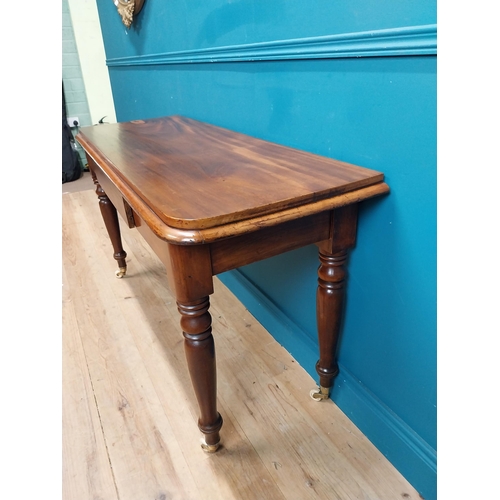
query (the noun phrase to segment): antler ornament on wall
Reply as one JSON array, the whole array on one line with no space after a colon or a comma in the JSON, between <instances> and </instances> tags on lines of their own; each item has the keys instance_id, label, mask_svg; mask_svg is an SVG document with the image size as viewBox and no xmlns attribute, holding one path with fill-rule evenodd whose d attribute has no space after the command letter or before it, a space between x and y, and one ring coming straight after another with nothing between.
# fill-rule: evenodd
<instances>
[{"instance_id":1,"label":"antler ornament on wall","mask_svg":"<svg viewBox=\"0 0 500 500\"><path fill-rule=\"evenodd\" d=\"M134 19L134 16L138 14L142 8L144 0L114 0L114 3L122 19L123 24L129 29Z\"/></svg>"}]
</instances>

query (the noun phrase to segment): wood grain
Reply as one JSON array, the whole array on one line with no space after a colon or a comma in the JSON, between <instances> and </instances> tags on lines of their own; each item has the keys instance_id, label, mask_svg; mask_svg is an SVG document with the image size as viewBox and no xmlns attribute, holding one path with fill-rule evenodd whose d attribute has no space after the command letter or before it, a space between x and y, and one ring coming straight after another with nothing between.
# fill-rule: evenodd
<instances>
[{"instance_id":1,"label":"wood grain","mask_svg":"<svg viewBox=\"0 0 500 500\"><path fill-rule=\"evenodd\" d=\"M383 174L375 171L269 142L180 116L173 116L148 120L144 120L82 128L77 138L84 148L114 181L118 178L128 185L129 190L145 202L165 224L173 228L188 229L203 229L240 221L304 205L333 197L382 182Z\"/></svg>"},{"instance_id":2,"label":"wood grain","mask_svg":"<svg viewBox=\"0 0 500 500\"><path fill-rule=\"evenodd\" d=\"M331 401L316 403L309 398L309 391L316 383L216 278L210 302L218 365L218 408L224 419L224 446L214 455L204 455L192 434L197 432L198 409L186 365L176 303L169 288L165 268L138 232L122 224L122 238L127 253L128 275L119 281L114 276L115 263L94 192L63 195L63 254L65 313L63 317L64 379L63 461L64 500L79 500L83 498L132 500L141 499L273 500L296 499L386 500L419 499L417 492Z\"/></svg>"},{"instance_id":3,"label":"wood grain","mask_svg":"<svg viewBox=\"0 0 500 500\"><path fill-rule=\"evenodd\" d=\"M62 420L63 430L63 463L62 488L63 498L68 499L87 498L118 499L111 467L101 426L85 355L81 342L79 326L73 302L73 295L70 289L70 282L63 269L63 293L62 320L64 327L62 360L63 382ZM75 259L71 254L72 246L65 244L67 259Z\"/></svg>"}]
</instances>

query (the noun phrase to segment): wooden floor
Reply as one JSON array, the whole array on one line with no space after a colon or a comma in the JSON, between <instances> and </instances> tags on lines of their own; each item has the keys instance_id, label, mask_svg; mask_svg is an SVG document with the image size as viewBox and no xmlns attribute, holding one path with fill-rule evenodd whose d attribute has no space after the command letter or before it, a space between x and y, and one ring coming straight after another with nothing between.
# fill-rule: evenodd
<instances>
[{"instance_id":1,"label":"wooden floor","mask_svg":"<svg viewBox=\"0 0 500 500\"><path fill-rule=\"evenodd\" d=\"M185 363L182 338L175 301L168 287L164 267L135 231L122 225L122 236L128 256L128 275L120 280L113 277L116 266L93 190L63 193L63 500L149 500L340 499L418 499L419 495L331 401L316 403L308 396L315 382L216 278L211 302L218 367L218 401L224 424L221 432L223 445L216 454L205 454L200 447L200 436L197 426L197 409Z\"/></svg>"}]
</instances>

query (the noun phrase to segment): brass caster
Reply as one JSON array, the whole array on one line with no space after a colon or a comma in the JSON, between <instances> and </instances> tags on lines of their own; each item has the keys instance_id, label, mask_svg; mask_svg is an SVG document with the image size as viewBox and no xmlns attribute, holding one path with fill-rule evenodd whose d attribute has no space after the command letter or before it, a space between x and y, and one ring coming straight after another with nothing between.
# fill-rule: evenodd
<instances>
[{"instance_id":1,"label":"brass caster","mask_svg":"<svg viewBox=\"0 0 500 500\"><path fill-rule=\"evenodd\" d=\"M313 400L317 402L328 399L329 397L329 388L319 386L319 388L310 391L310 395Z\"/></svg>"},{"instance_id":2,"label":"brass caster","mask_svg":"<svg viewBox=\"0 0 500 500\"><path fill-rule=\"evenodd\" d=\"M119 279L126 275L126 267L121 267L115 272L115 276Z\"/></svg>"},{"instance_id":3,"label":"brass caster","mask_svg":"<svg viewBox=\"0 0 500 500\"><path fill-rule=\"evenodd\" d=\"M201 440L201 448L207 453L215 453L219 447L220 443L221 442L214 444L216 445L211 445L207 444L203 438Z\"/></svg>"}]
</instances>

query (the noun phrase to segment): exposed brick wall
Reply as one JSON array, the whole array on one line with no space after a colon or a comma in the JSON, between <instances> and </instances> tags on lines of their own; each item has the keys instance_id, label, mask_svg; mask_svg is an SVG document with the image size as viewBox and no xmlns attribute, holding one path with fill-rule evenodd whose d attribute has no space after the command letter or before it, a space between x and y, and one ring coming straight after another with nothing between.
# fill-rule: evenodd
<instances>
[{"instance_id":1,"label":"exposed brick wall","mask_svg":"<svg viewBox=\"0 0 500 500\"><path fill-rule=\"evenodd\" d=\"M81 126L87 126L92 125L82 74L80 66L80 61L74 36L72 23L68 4L68 0L62 0L62 74L66 103L67 115L78 117ZM82 165L86 165L85 155L83 150L78 144L78 151L82 160ZM72 128L73 135L76 135L78 129Z\"/></svg>"}]
</instances>

